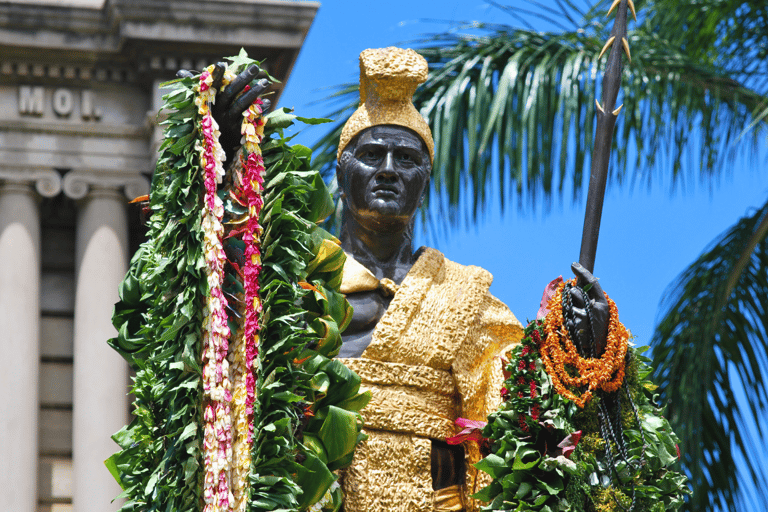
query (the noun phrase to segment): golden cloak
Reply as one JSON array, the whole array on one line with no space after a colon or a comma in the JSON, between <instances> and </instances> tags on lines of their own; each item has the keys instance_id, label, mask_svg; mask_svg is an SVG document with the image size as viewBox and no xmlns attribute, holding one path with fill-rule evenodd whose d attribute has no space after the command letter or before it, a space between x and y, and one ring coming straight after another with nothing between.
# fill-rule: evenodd
<instances>
[{"instance_id":1,"label":"golden cloak","mask_svg":"<svg viewBox=\"0 0 768 512\"><path fill-rule=\"evenodd\" d=\"M479 460L479 449L474 444L465 448L467 470L464 484L433 492L431 470L431 439L444 440L459 432L454 423L458 417L484 421L501 403L500 391L503 380L500 356L522 338L522 325L505 305L488 292L492 279L491 274L482 268L457 264L446 259L439 251L427 248L422 253L397 290L387 310L374 330L371 343L359 358L340 359L362 378L363 385L372 391L372 400L363 412L368 440L358 447L353 463L342 476L346 512L421 512L444 510L477 510L480 503L468 497L488 483L471 465ZM379 280L349 256L341 289L344 293L376 288Z\"/></svg>"}]
</instances>

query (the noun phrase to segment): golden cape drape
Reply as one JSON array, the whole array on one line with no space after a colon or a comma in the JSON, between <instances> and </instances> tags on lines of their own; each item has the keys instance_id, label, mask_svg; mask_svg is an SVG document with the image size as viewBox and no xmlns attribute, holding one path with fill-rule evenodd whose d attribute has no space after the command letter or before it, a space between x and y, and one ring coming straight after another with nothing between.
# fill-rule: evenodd
<instances>
[{"instance_id":1,"label":"golden cape drape","mask_svg":"<svg viewBox=\"0 0 768 512\"><path fill-rule=\"evenodd\" d=\"M468 496L486 485L471 465L480 459L476 444L465 448L467 473L463 487L433 491L431 473L431 439L443 440L458 433L454 421L459 417L485 421L488 414L498 408L503 378L500 356L522 338L522 325L503 303L488 293L493 276L482 268L462 265L449 261L437 250L426 248L399 287L386 312L373 332L372 341L360 358L341 360L360 375L364 386L372 390L372 400L362 412L369 439L359 447L352 465L344 473L345 512L413 512L445 510L477 510L480 504ZM377 279L349 256L341 290L357 290L377 284Z\"/></svg>"}]
</instances>

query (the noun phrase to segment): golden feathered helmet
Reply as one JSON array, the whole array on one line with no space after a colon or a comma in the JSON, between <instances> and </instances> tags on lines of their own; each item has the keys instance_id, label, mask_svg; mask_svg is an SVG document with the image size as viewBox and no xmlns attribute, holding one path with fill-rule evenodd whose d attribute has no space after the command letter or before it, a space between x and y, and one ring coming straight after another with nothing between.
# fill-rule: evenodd
<instances>
[{"instance_id":1,"label":"golden feathered helmet","mask_svg":"<svg viewBox=\"0 0 768 512\"><path fill-rule=\"evenodd\" d=\"M428 124L412 104L412 97L418 85L426 81L428 73L427 61L412 49L389 47L381 49L366 49L360 55L360 106L353 114L344 126L341 134L337 156L340 157L344 149L354 137L364 129L380 125L396 125L409 128L419 135L427 147L430 158L430 162L434 162L434 143Z\"/></svg>"}]
</instances>

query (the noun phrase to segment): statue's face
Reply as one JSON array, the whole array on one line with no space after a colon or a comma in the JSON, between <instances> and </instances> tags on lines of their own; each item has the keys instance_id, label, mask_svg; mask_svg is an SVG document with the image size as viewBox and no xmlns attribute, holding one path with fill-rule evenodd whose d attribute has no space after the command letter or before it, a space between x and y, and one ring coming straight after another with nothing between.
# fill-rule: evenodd
<instances>
[{"instance_id":1,"label":"statue's face","mask_svg":"<svg viewBox=\"0 0 768 512\"><path fill-rule=\"evenodd\" d=\"M404 127L386 125L372 127L362 132L343 154L337 170L337 177L344 196L343 200L347 211L363 225L375 230L399 229L410 222L420 204L430 176L431 166L429 155L423 142L415 133Z\"/></svg>"}]
</instances>

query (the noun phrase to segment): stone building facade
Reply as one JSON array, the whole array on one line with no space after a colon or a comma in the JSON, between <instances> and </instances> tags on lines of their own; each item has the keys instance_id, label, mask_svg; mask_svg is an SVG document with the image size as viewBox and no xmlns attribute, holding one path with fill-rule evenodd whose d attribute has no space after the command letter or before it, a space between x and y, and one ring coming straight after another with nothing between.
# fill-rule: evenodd
<instances>
[{"instance_id":1,"label":"stone building facade","mask_svg":"<svg viewBox=\"0 0 768 512\"><path fill-rule=\"evenodd\" d=\"M110 501L120 492L102 462L117 449L109 437L129 420L129 371L124 361L105 344L115 334L110 319L118 285L142 236L138 210L126 206L129 199L147 193L159 137L156 114L161 102L158 86L181 68L198 69L244 47L252 57L263 61L269 73L285 83L319 5L315 2L268 0L109 0L94 7L60 4L0 2L0 344L3 362L0 371L0 509L4 512L108 512L120 506ZM277 85L273 104L281 91Z\"/></svg>"}]
</instances>

